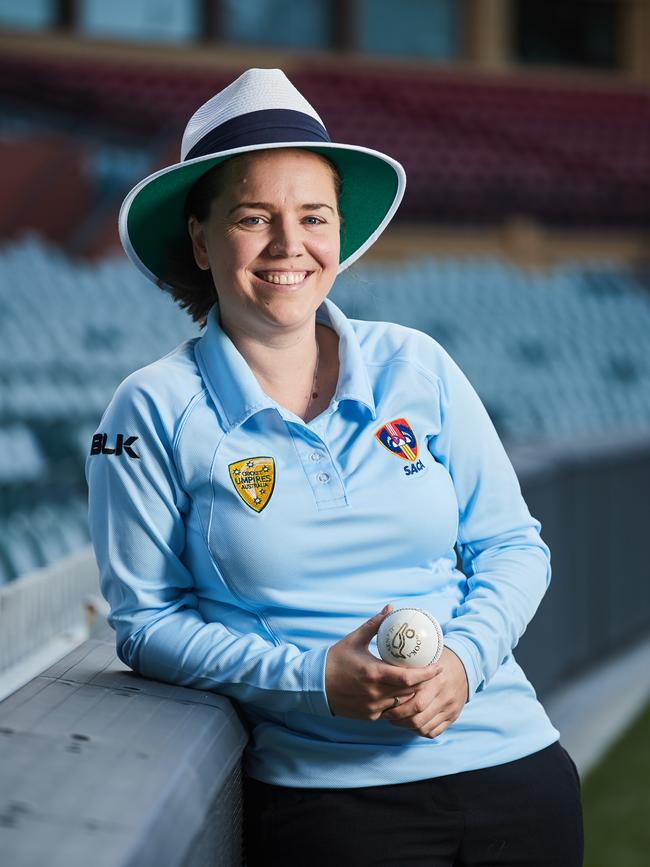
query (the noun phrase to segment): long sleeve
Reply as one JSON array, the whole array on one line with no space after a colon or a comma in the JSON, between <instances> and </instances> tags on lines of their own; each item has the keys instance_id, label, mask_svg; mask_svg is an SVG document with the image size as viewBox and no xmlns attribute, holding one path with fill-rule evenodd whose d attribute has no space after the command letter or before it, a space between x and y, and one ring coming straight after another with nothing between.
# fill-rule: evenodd
<instances>
[{"instance_id":1,"label":"long sleeve","mask_svg":"<svg viewBox=\"0 0 650 867\"><path fill-rule=\"evenodd\" d=\"M85 464L89 493L89 525L100 575L101 590L110 605L109 622L116 632L116 651L124 663L143 676L210 690L277 712L296 710L331 717L324 682L327 647L302 651L293 644L277 644L257 633L235 634L222 622L205 622L197 609L193 577L181 560L187 535L184 515L190 504L175 465L173 446L179 420L150 385L135 373L121 384L103 417Z\"/></svg>"},{"instance_id":2,"label":"long sleeve","mask_svg":"<svg viewBox=\"0 0 650 867\"><path fill-rule=\"evenodd\" d=\"M551 576L550 551L540 536L541 524L530 515L514 470L487 412L469 381L447 353L443 352L437 373L440 396L440 433L430 441L429 448L433 456L446 467L452 478L458 502L459 522L457 545L467 582L467 593L451 619L443 625L446 645L461 658L469 678L469 701L477 690L482 690L517 644L538 607L549 585Z\"/></svg>"}]
</instances>

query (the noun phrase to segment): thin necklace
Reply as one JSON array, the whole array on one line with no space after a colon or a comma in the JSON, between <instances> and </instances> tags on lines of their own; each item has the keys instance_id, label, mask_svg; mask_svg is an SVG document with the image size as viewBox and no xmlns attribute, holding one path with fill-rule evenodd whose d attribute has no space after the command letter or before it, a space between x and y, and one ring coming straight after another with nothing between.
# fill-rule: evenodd
<instances>
[{"instance_id":1,"label":"thin necklace","mask_svg":"<svg viewBox=\"0 0 650 867\"><path fill-rule=\"evenodd\" d=\"M306 417L309 413L309 410L311 406L312 400L317 398L318 394L315 389L316 389L316 385L318 369L319 365L319 354L320 352L318 340L316 339L317 352L316 357L316 362L311 386L309 400L304 414Z\"/></svg>"}]
</instances>

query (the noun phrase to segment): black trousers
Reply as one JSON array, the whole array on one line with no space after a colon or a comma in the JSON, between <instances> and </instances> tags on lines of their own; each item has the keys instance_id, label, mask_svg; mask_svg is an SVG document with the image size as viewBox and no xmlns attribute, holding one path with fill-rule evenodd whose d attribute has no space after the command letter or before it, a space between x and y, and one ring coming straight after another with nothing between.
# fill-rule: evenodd
<instances>
[{"instance_id":1,"label":"black trousers","mask_svg":"<svg viewBox=\"0 0 650 867\"><path fill-rule=\"evenodd\" d=\"M583 828L580 778L574 762L558 741L545 749L518 760L483 769L402 784L343 789L323 788L309 789L275 786L246 777L244 785L244 839L247 867L326 867L487 867L580 867L583 863Z\"/></svg>"}]
</instances>

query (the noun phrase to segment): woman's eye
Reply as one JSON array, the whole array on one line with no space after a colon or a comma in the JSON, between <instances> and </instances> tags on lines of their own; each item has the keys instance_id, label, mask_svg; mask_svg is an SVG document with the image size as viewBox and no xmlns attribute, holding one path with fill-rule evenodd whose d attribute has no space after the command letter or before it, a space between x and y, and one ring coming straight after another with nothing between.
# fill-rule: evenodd
<instances>
[{"instance_id":1,"label":"woman's eye","mask_svg":"<svg viewBox=\"0 0 650 867\"><path fill-rule=\"evenodd\" d=\"M253 226L259 226L264 222L263 218L259 216L250 216L239 220L241 224ZM308 216L303 218L308 225L318 225L326 222L317 216Z\"/></svg>"}]
</instances>

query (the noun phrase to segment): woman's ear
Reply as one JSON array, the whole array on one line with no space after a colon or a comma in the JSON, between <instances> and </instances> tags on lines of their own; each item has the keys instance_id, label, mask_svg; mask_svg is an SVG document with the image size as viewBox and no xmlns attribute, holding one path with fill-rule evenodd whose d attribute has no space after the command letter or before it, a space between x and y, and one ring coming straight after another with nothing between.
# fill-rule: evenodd
<instances>
[{"instance_id":1,"label":"woman's ear","mask_svg":"<svg viewBox=\"0 0 650 867\"><path fill-rule=\"evenodd\" d=\"M192 241L193 253L196 264L202 270L209 270L210 266L203 226L195 216L191 215L188 219L188 231Z\"/></svg>"}]
</instances>

